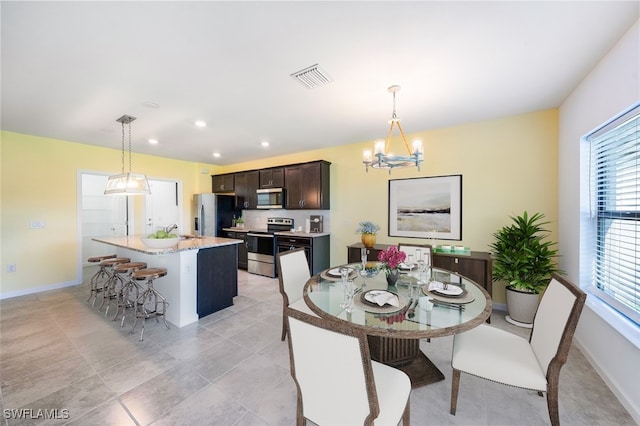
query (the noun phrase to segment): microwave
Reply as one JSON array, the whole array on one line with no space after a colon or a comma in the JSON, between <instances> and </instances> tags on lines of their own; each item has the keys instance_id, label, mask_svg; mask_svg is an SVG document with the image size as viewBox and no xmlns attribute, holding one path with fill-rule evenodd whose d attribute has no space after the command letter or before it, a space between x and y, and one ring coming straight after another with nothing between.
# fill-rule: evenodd
<instances>
[{"instance_id":1,"label":"microwave","mask_svg":"<svg viewBox=\"0 0 640 426\"><path fill-rule=\"evenodd\" d=\"M284 190L281 188L270 188L266 189L257 189L257 209L280 209L284 208Z\"/></svg>"}]
</instances>

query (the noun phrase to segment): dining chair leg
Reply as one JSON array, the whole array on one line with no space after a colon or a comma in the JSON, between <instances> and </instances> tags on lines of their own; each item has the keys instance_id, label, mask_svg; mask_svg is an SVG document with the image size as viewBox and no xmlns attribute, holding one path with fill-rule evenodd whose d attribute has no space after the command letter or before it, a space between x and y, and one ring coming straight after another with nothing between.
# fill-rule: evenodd
<instances>
[{"instance_id":1,"label":"dining chair leg","mask_svg":"<svg viewBox=\"0 0 640 426\"><path fill-rule=\"evenodd\" d=\"M560 424L559 416L558 397L558 386L559 378L553 375L549 375L548 379L547 390L547 402L550 420L552 426L559 426Z\"/></svg>"},{"instance_id":2,"label":"dining chair leg","mask_svg":"<svg viewBox=\"0 0 640 426\"><path fill-rule=\"evenodd\" d=\"M287 333L286 326L286 322L284 318L283 317L282 332L281 337L281 341L284 341L286 337Z\"/></svg>"},{"instance_id":3,"label":"dining chair leg","mask_svg":"<svg viewBox=\"0 0 640 426\"><path fill-rule=\"evenodd\" d=\"M403 426L410 426L410 396L409 398L402 417L402 422Z\"/></svg>"},{"instance_id":4,"label":"dining chair leg","mask_svg":"<svg viewBox=\"0 0 640 426\"><path fill-rule=\"evenodd\" d=\"M296 423L296 426L305 426L306 424L306 420L303 414L302 415L302 410L300 406L298 408Z\"/></svg>"},{"instance_id":5,"label":"dining chair leg","mask_svg":"<svg viewBox=\"0 0 640 426\"><path fill-rule=\"evenodd\" d=\"M458 392L460 381L461 371L453 368L452 375L452 389L451 393L450 414L455 416L457 407Z\"/></svg>"}]
</instances>

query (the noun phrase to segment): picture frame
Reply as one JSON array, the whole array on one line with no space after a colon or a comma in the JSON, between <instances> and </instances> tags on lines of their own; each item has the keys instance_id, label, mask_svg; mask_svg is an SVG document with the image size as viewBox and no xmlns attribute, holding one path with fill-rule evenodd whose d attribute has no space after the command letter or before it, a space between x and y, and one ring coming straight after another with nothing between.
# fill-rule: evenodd
<instances>
[{"instance_id":1,"label":"picture frame","mask_svg":"<svg viewBox=\"0 0 640 426\"><path fill-rule=\"evenodd\" d=\"M390 237L402 237L447 240L462 240L462 175L449 175L445 176L399 179L388 180L388 232Z\"/></svg>"}]
</instances>

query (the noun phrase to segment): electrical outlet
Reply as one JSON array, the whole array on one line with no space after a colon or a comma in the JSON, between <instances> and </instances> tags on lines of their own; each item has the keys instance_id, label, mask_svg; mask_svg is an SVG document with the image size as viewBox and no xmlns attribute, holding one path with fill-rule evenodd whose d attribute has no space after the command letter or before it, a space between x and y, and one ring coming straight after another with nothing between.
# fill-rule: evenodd
<instances>
[{"instance_id":1,"label":"electrical outlet","mask_svg":"<svg viewBox=\"0 0 640 426\"><path fill-rule=\"evenodd\" d=\"M16 264L8 264L7 267L7 272L16 272Z\"/></svg>"}]
</instances>

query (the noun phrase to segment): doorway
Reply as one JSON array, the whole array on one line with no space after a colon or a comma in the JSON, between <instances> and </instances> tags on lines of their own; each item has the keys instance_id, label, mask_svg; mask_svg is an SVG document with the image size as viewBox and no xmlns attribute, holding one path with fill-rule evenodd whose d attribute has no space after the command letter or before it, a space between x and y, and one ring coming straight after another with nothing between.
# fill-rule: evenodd
<instances>
[{"instance_id":1,"label":"doorway","mask_svg":"<svg viewBox=\"0 0 640 426\"><path fill-rule=\"evenodd\" d=\"M179 190L179 183L175 181L150 180L149 183L152 194L145 197L145 221L143 234L147 235L174 224L180 225L181 210L179 208L180 201ZM182 230L182 226L178 226L178 230L185 232Z\"/></svg>"},{"instance_id":2,"label":"doorway","mask_svg":"<svg viewBox=\"0 0 640 426\"><path fill-rule=\"evenodd\" d=\"M165 180L149 180L152 195L145 196L143 200L128 196L103 195L109 175L100 173L83 171L79 172L78 205L79 240L81 247L79 265L86 266L90 265L86 260L90 257L114 253L114 247L93 241L92 238L100 236L123 236L155 232L156 227L165 227L172 224L178 224L181 231L182 212L181 207L181 183L177 181Z\"/></svg>"}]
</instances>

